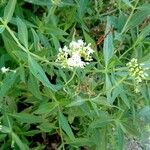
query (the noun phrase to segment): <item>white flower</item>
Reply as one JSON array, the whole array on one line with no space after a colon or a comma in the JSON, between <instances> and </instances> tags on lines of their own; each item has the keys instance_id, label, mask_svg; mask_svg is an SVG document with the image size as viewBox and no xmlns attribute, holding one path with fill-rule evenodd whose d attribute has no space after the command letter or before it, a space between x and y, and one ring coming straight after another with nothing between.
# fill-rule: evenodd
<instances>
[{"instance_id":1,"label":"white flower","mask_svg":"<svg viewBox=\"0 0 150 150\"><path fill-rule=\"evenodd\" d=\"M78 40L77 42L80 46L84 46L85 43L84 43L82 39Z\"/></svg>"},{"instance_id":2,"label":"white flower","mask_svg":"<svg viewBox=\"0 0 150 150\"><path fill-rule=\"evenodd\" d=\"M74 49L79 49L84 48L82 47L86 44L82 41L84 40L79 39L81 40L79 40L76 42L77 41L73 41L69 44L69 48Z\"/></svg>"},{"instance_id":3,"label":"white flower","mask_svg":"<svg viewBox=\"0 0 150 150\"><path fill-rule=\"evenodd\" d=\"M6 73L6 72L10 71L8 67L7 69L5 66L1 68L2 73Z\"/></svg>"},{"instance_id":4,"label":"white flower","mask_svg":"<svg viewBox=\"0 0 150 150\"><path fill-rule=\"evenodd\" d=\"M64 46L63 50L64 52L68 52L68 50L69 50L67 46Z\"/></svg>"},{"instance_id":5,"label":"white flower","mask_svg":"<svg viewBox=\"0 0 150 150\"><path fill-rule=\"evenodd\" d=\"M59 52L62 52L62 48L59 48Z\"/></svg>"},{"instance_id":6,"label":"white flower","mask_svg":"<svg viewBox=\"0 0 150 150\"><path fill-rule=\"evenodd\" d=\"M77 49L81 47L80 46L77 42L73 41L69 44L69 48L73 49Z\"/></svg>"},{"instance_id":7,"label":"white flower","mask_svg":"<svg viewBox=\"0 0 150 150\"><path fill-rule=\"evenodd\" d=\"M88 44L87 48L86 46L88 55L92 54L94 51L90 46L92 44Z\"/></svg>"},{"instance_id":8,"label":"white flower","mask_svg":"<svg viewBox=\"0 0 150 150\"><path fill-rule=\"evenodd\" d=\"M92 61L92 57L91 54L95 51L91 48L91 44L88 44L88 46L85 42L84 43L82 39L80 39L76 41L72 41L69 45L70 46L64 46L63 48L59 48L59 53L58 53L56 61L60 63L63 66L61 67L67 68L65 67L71 68L78 67L83 68L88 64L89 64L90 61Z\"/></svg>"},{"instance_id":9,"label":"white flower","mask_svg":"<svg viewBox=\"0 0 150 150\"><path fill-rule=\"evenodd\" d=\"M68 58L67 62L68 66L73 67L78 67L83 68L85 66L85 62L82 61L80 56L79 53L73 53L72 57L70 58Z\"/></svg>"}]
</instances>

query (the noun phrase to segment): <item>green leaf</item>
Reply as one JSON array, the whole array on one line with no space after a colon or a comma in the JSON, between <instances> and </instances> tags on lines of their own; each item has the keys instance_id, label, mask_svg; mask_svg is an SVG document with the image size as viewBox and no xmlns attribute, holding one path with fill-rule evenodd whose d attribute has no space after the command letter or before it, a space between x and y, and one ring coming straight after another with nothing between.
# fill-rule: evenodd
<instances>
[{"instance_id":1,"label":"green leaf","mask_svg":"<svg viewBox=\"0 0 150 150\"><path fill-rule=\"evenodd\" d=\"M111 104L113 102L112 97L112 89L111 91L112 87L112 84L110 78L108 74L106 74L106 82L105 80L106 84L106 91L107 101Z\"/></svg>"},{"instance_id":2,"label":"green leaf","mask_svg":"<svg viewBox=\"0 0 150 150\"><path fill-rule=\"evenodd\" d=\"M20 75L21 82L22 82L26 83L25 78L25 70L23 65L21 63L20 66L18 70Z\"/></svg>"},{"instance_id":3,"label":"green leaf","mask_svg":"<svg viewBox=\"0 0 150 150\"><path fill-rule=\"evenodd\" d=\"M91 44L94 48L95 50L96 48L97 47L95 42L90 36L87 32L86 34L86 31L83 30L83 35L84 33L85 40L87 43L91 43Z\"/></svg>"},{"instance_id":4,"label":"green leaf","mask_svg":"<svg viewBox=\"0 0 150 150\"><path fill-rule=\"evenodd\" d=\"M69 124L68 123L67 119L66 118L62 113L63 112L59 112L59 123L61 127L69 137L71 140L74 140L75 138L73 133L71 129Z\"/></svg>"},{"instance_id":5,"label":"green leaf","mask_svg":"<svg viewBox=\"0 0 150 150\"><path fill-rule=\"evenodd\" d=\"M29 68L31 72L37 79L43 83L43 85L49 88L50 88L55 91L54 87L50 82L45 74L45 73L42 68L35 60L31 58L31 56L28 57Z\"/></svg>"},{"instance_id":6,"label":"green leaf","mask_svg":"<svg viewBox=\"0 0 150 150\"><path fill-rule=\"evenodd\" d=\"M136 124L132 124L134 123L130 120L129 121L122 124L128 134L135 136L139 136L140 131L139 130L137 127L139 124L139 127L141 127L139 123L140 122L136 122ZM130 124L130 125L129 126L129 124Z\"/></svg>"},{"instance_id":7,"label":"green leaf","mask_svg":"<svg viewBox=\"0 0 150 150\"><path fill-rule=\"evenodd\" d=\"M38 109L33 113L37 114L43 114L52 112L58 105L58 103L54 102L49 102L47 103L41 104Z\"/></svg>"},{"instance_id":8,"label":"green leaf","mask_svg":"<svg viewBox=\"0 0 150 150\"><path fill-rule=\"evenodd\" d=\"M11 133L12 131L9 127L2 125L2 130L1 128L0 132L5 133Z\"/></svg>"},{"instance_id":9,"label":"green leaf","mask_svg":"<svg viewBox=\"0 0 150 150\"><path fill-rule=\"evenodd\" d=\"M41 133L41 131L36 129L35 130L25 131L24 130L23 135L28 136L33 136L37 134Z\"/></svg>"},{"instance_id":10,"label":"green leaf","mask_svg":"<svg viewBox=\"0 0 150 150\"><path fill-rule=\"evenodd\" d=\"M12 87L15 82L18 75L16 74L18 73L11 73L6 76L6 77L2 82L2 84L0 88L0 97L4 97L7 93Z\"/></svg>"},{"instance_id":11,"label":"green leaf","mask_svg":"<svg viewBox=\"0 0 150 150\"><path fill-rule=\"evenodd\" d=\"M10 36L8 33L7 35L5 31L4 33L3 31L2 36L4 42L5 48L10 56L13 58L14 58L14 61L15 59L18 63L18 58L15 56L14 51L15 51L19 52L20 48L19 49L15 42Z\"/></svg>"},{"instance_id":12,"label":"green leaf","mask_svg":"<svg viewBox=\"0 0 150 150\"><path fill-rule=\"evenodd\" d=\"M41 100L42 98L41 93L39 89L39 83L37 79L36 81L36 78L31 74L30 74L28 82L28 87L30 92L37 98Z\"/></svg>"},{"instance_id":13,"label":"green leaf","mask_svg":"<svg viewBox=\"0 0 150 150\"><path fill-rule=\"evenodd\" d=\"M142 40L148 35L150 34L150 24L149 24L145 27L144 28L138 36L137 41L136 39L136 43L137 43Z\"/></svg>"},{"instance_id":14,"label":"green leaf","mask_svg":"<svg viewBox=\"0 0 150 150\"><path fill-rule=\"evenodd\" d=\"M137 11L132 17L127 26L126 25L126 30L128 30L132 28L136 27L142 23L146 18L147 17L150 15L150 9L144 9Z\"/></svg>"},{"instance_id":15,"label":"green leaf","mask_svg":"<svg viewBox=\"0 0 150 150\"><path fill-rule=\"evenodd\" d=\"M103 115L103 117L94 121L90 124L90 128L97 128L104 127L108 125L110 125L110 124L113 120L109 117L104 116L106 117L104 117Z\"/></svg>"},{"instance_id":16,"label":"green leaf","mask_svg":"<svg viewBox=\"0 0 150 150\"><path fill-rule=\"evenodd\" d=\"M111 103L112 105L115 100L123 90L123 86L120 84L119 83L119 79L116 78L114 74L111 74L111 80L113 87L112 94Z\"/></svg>"},{"instance_id":17,"label":"green leaf","mask_svg":"<svg viewBox=\"0 0 150 150\"><path fill-rule=\"evenodd\" d=\"M83 97L77 96L75 100L66 106L67 107L79 106L85 103L87 100L82 98Z\"/></svg>"},{"instance_id":18,"label":"green leaf","mask_svg":"<svg viewBox=\"0 0 150 150\"><path fill-rule=\"evenodd\" d=\"M17 18L16 22L17 20L18 34L19 39L21 42L26 48L27 50L28 48L28 32L26 24L19 18Z\"/></svg>"},{"instance_id":19,"label":"green leaf","mask_svg":"<svg viewBox=\"0 0 150 150\"><path fill-rule=\"evenodd\" d=\"M118 150L122 150L124 145L124 134L122 130L118 125L117 128L117 134L116 135L118 143L116 146Z\"/></svg>"},{"instance_id":20,"label":"green leaf","mask_svg":"<svg viewBox=\"0 0 150 150\"><path fill-rule=\"evenodd\" d=\"M105 66L107 66L109 62L109 61L112 57L114 52L113 39L112 33L110 32L106 37L104 41L103 51L105 63ZM111 28L111 19L108 15L107 19L107 23L106 27L105 34L107 34Z\"/></svg>"},{"instance_id":21,"label":"green leaf","mask_svg":"<svg viewBox=\"0 0 150 150\"><path fill-rule=\"evenodd\" d=\"M26 52L22 51L13 50L15 51L11 52L20 60L26 63L28 62L28 56Z\"/></svg>"},{"instance_id":22,"label":"green leaf","mask_svg":"<svg viewBox=\"0 0 150 150\"><path fill-rule=\"evenodd\" d=\"M145 3L141 6L140 4L138 8L137 6L137 9L142 10L149 10L150 8L150 3Z\"/></svg>"},{"instance_id":23,"label":"green leaf","mask_svg":"<svg viewBox=\"0 0 150 150\"><path fill-rule=\"evenodd\" d=\"M81 0L79 1L78 2L78 7L79 5L78 10L79 18L82 18L84 15L86 11L89 1L87 0Z\"/></svg>"},{"instance_id":24,"label":"green leaf","mask_svg":"<svg viewBox=\"0 0 150 150\"><path fill-rule=\"evenodd\" d=\"M40 41L39 37L35 30L32 28L31 29L33 35L34 45L34 47L35 51L39 51L41 49L39 47Z\"/></svg>"},{"instance_id":25,"label":"green leaf","mask_svg":"<svg viewBox=\"0 0 150 150\"><path fill-rule=\"evenodd\" d=\"M44 132L48 132L48 133L52 131L53 129L57 129L57 128L54 123L51 123L45 122L41 124L37 127L42 131Z\"/></svg>"},{"instance_id":26,"label":"green leaf","mask_svg":"<svg viewBox=\"0 0 150 150\"><path fill-rule=\"evenodd\" d=\"M139 115L143 120L144 121L147 123L150 123L150 106L145 106L144 108L140 110Z\"/></svg>"},{"instance_id":27,"label":"green leaf","mask_svg":"<svg viewBox=\"0 0 150 150\"><path fill-rule=\"evenodd\" d=\"M128 0L122 0L124 3L130 7L133 7L130 1Z\"/></svg>"},{"instance_id":28,"label":"green leaf","mask_svg":"<svg viewBox=\"0 0 150 150\"><path fill-rule=\"evenodd\" d=\"M98 105L102 105L104 107L114 107L111 105L110 104L107 100L106 97L100 96L98 96L91 99L91 101L92 101Z\"/></svg>"},{"instance_id":29,"label":"green leaf","mask_svg":"<svg viewBox=\"0 0 150 150\"><path fill-rule=\"evenodd\" d=\"M4 17L3 17L5 22L8 23L11 19L13 15L15 8L15 7L17 0L9 0L7 5L4 10Z\"/></svg>"},{"instance_id":30,"label":"green leaf","mask_svg":"<svg viewBox=\"0 0 150 150\"><path fill-rule=\"evenodd\" d=\"M28 146L24 143L22 142L18 136L18 134L17 136L14 132L10 135L12 135L12 139L18 146L21 150L29 150Z\"/></svg>"},{"instance_id":31,"label":"green leaf","mask_svg":"<svg viewBox=\"0 0 150 150\"><path fill-rule=\"evenodd\" d=\"M16 113L12 114L9 114L12 116L22 123L26 123L30 124L43 122L43 119L41 117L26 113Z\"/></svg>"},{"instance_id":32,"label":"green leaf","mask_svg":"<svg viewBox=\"0 0 150 150\"><path fill-rule=\"evenodd\" d=\"M73 141L67 140L67 144L69 144L75 146L85 146L86 145L87 146L91 144L92 142L87 138L89 137L85 138L75 138Z\"/></svg>"},{"instance_id":33,"label":"green leaf","mask_svg":"<svg viewBox=\"0 0 150 150\"><path fill-rule=\"evenodd\" d=\"M42 6L46 6L51 4L52 3L48 0L41 0L43 1L39 0L23 0L25 1L29 3L30 3Z\"/></svg>"},{"instance_id":34,"label":"green leaf","mask_svg":"<svg viewBox=\"0 0 150 150\"><path fill-rule=\"evenodd\" d=\"M129 99L125 93L126 92L122 92L121 94L120 92L120 96L121 98L128 108L130 108L130 103Z\"/></svg>"},{"instance_id":35,"label":"green leaf","mask_svg":"<svg viewBox=\"0 0 150 150\"><path fill-rule=\"evenodd\" d=\"M122 42L121 38L122 39L123 38L121 34L120 33L123 28L125 23L126 23L127 19L127 16L124 14L126 13L120 12L117 22L117 23L116 27L118 28L118 33L119 31L118 36ZM117 32L116 30L115 33Z\"/></svg>"}]
</instances>

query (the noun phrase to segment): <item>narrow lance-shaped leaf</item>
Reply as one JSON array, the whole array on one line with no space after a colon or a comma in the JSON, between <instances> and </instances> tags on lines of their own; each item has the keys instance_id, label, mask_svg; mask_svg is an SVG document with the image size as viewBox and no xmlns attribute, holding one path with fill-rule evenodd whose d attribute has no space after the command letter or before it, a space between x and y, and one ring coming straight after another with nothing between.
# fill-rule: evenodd
<instances>
[{"instance_id":1,"label":"narrow lance-shaped leaf","mask_svg":"<svg viewBox=\"0 0 150 150\"><path fill-rule=\"evenodd\" d=\"M101 127L106 127L107 125L110 125L113 120L110 117L106 117L106 116L102 118L101 118L94 121L90 124L90 128L101 128ZM106 117L106 118L105 118Z\"/></svg>"},{"instance_id":2,"label":"narrow lance-shaped leaf","mask_svg":"<svg viewBox=\"0 0 150 150\"><path fill-rule=\"evenodd\" d=\"M51 4L51 1L47 0L23 0L29 3L31 3L37 5L43 6L47 6Z\"/></svg>"},{"instance_id":3,"label":"narrow lance-shaped leaf","mask_svg":"<svg viewBox=\"0 0 150 150\"><path fill-rule=\"evenodd\" d=\"M129 99L126 94L127 93L123 92L119 94L121 95L120 96L122 100L126 105L129 109L130 107L130 103Z\"/></svg>"},{"instance_id":4,"label":"narrow lance-shaped leaf","mask_svg":"<svg viewBox=\"0 0 150 150\"><path fill-rule=\"evenodd\" d=\"M17 77L17 73L12 73L14 74L8 74L6 78L2 81L2 84L0 88L0 97L2 97L6 95L9 90L10 90L14 83Z\"/></svg>"},{"instance_id":5,"label":"narrow lance-shaped leaf","mask_svg":"<svg viewBox=\"0 0 150 150\"><path fill-rule=\"evenodd\" d=\"M6 6L4 10L4 16L3 17L5 22L8 23L11 19L13 15L15 8L15 7L17 0L9 0L7 5Z\"/></svg>"},{"instance_id":6,"label":"narrow lance-shaped leaf","mask_svg":"<svg viewBox=\"0 0 150 150\"><path fill-rule=\"evenodd\" d=\"M128 0L122 0L124 3L130 7L133 7L130 1Z\"/></svg>"},{"instance_id":7,"label":"narrow lance-shaped leaf","mask_svg":"<svg viewBox=\"0 0 150 150\"><path fill-rule=\"evenodd\" d=\"M30 73L29 79L28 82L28 88L29 90L36 98L41 99L42 99L41 93L39 87L39 81Z\"/></svg>"},{"instance_id":8,"label":"narrow lance-shaped leaf","mask_svg":"<svg viewBox=\"0 0 150 150\"><path fill-rule=\"evenodd\" d=\"M90 146L92 142L89 138L85 137L87 138L75 138L73 141L67 140L67 144L70 144L71 145L80 147L85 145L88 146L89 145ZM95 141L94 140L94 142L95 142Z\"/></svg>"},{"instance_id":9,"label":"narrow lance-shaped leaf","mask_svg":"<svg viewBox=\"0 0 150 150\"><path fill-rule=\"evenodd\" d=\"M147 36L149 36L150 32L150 24L149 24L145 27L144 28L138 36L136 43L137 43L142 40Z\"/></svg>"},{"instance_id":10,"label":"narrow lance-shaped leaf","mask_svg":"<svg viewBox=\"0 0 150 150\"><path fill-rule=\"evenodd\" d=\"M73 133L69 125L67 120L63 114L61 113L63 112L59 112L59 123L61 127L70 138L72 140L76 139L75 138Z\"/></svg>"},{"instance_id":11,"label":"narrow lance-shaped leaf","mask_svg":"<svg viewBox=\"0 0 150 150\"><path fill-rule=\"evenodd\" d=\"M56 102L48 102L46 103L40 104L39 108L33 113L38 114L48 114L46 113L50 114L53 110L55 110L58 105L58 103Z\"/></svg>"},{"instance_id":12,"label":"narrow lance-shaped leaf","mask_svg":"<svg viewBox=\"0 0 150 150\"><path fill-rule=\"evenodd\" d=\"M45 74L45 73L42 68L35 60L31 58L31 56L28 57L29 68L31 72L37 79L43 83L43 85L49 88L50 88L55 91L54 87L50 82Z\"/></svg>"},{"instance_id":13,"label":"narrow lance-shaped leaf","mask_svg":"<svg viewBox=\"0 0 150 150\"><path fill-rule=\"evenodd\" d=\"M105 66L107 66L109 62L109 61L113 55L114 48L113 43L113 37L111 31L106 37L104 41L103 51L105 63ZM105 33L106 35L111 29L111 21L110 17L107 17L107 23Z\"/></svg>"},{"instance_id":14,"label":"narrow lance-shaped leaf","mask_svg":"<svg viewBox=\"0 0 150 150\"><path fill-rule=\"evenodd\" d=\"M39 50L39 46L38 46L40 42L39 36L38 35L34 29L32 27L31 30L33 35L34 45L35 50Z\"/></svg>"},{"instance_id":15,"label":"narrow lance-shaped leaf","mask_svg":"<svg viewBox=\"0 0 150 150\"><path fill-rule=\"evenodd\" d=\"M132 28L136 27L144 21L146 17L148 17L150 14L150 9L141 9L143 10L139 10L135 13L134 14L131 19L128 23L126 27L126 31Z\"/></svg>"},{"instance_id":16,"label":"narrow lance-shaped leaf","mask_svg":"<svg viewBox=\"0 0 150 150\"><path fill-rule=\"evenodd\" d=\"M7 32L3 32L2 34L3 42L4 40L5 49L6 49L8 54L16 61L18 62L19 59L15 56L14 51L20 52L19 51L19 49L17 45L10 35L11 34L7 34Z\"/></svg>"},{"instance_id":17,"label":"narrow lance-shaped leaf","mask_svg":"<svg viewBox=\"0 0 150 150\"><path fill-rule=\"evenodd\" d=\"M12 133L12 138L21 150L29 150L28 146L24 143L23 143L19 137L18 138L18 134L17 136L13 131Z\"/></svg>"},{"instance_id":18,"label":"narrow lance-shaped leaf","mask_svg":"<svg viewBox=\"0 0 150 150\"><path fill-rule=\"evenodd\" d=\"M120 150L123 149L124 143L124 134L120 126L118 124L116 130L117 131L116 134L116 141L117 139L116 149Z\"/></svg>"},{"instance_id":19,"label":"narrow lance-shaped leaf","mask_svg":"<svg viewBox=\"0 0 150 150\"><path fill-rule=\"evenodd\" d=\"M31 114L25 113L16 113L12 115L10 116L12 116L22 123L26 123L30 124L35 123L39 123L43 121L41 117L40 116L36 116Z\"/></svg>"},{"instance_id":20,"label":"narrow lance-shaped leaf","mask_svg":"<svg viewBox=\"0 0 150 150\"><path fill-rule=\"evenodd\" d=\"M107 101L111 104L113 102L112 99L112 92L111 87L112 89L112 84L110 78L108 74L106 74L106 82L105 80L106 84L106 91Z\"/></svg>"},{"instance_id":21,"label":"narrow lance-shaped leaf","mask_svg":"<svg viewBox=\"0 0 150 150\"><path fill-rule=\"evenodd\" d=\"M28 32L26 24L19 18L17 18L18 34L19 39L23 45L27 48L28 48Z\"/></svg>"},{"instance_id":22,"label":"narrow lance-shaped leaf","mask_svg":"<svg viewBox=\"0 0 150 150\"><path fill-rule=\"evenodd\" d=\"M88 33L85 33L87 32L83 30L83 32L85 39L87 43L91 43L94 48L95 50L96 48L96 44L94 40L92 39Z\"/></svg>"},{"instance_id":23,"label":"narrow lance-shaped leaf","mask_svg":"<svg viewBox=\"0 0 150 150\"><path fill-rule=\"evenodd\" d=\"M83 97L77 96L76 99L66 106L67 107L79 106L85 103L87 100L82 98Z\"/></svg>"}]
</instances>

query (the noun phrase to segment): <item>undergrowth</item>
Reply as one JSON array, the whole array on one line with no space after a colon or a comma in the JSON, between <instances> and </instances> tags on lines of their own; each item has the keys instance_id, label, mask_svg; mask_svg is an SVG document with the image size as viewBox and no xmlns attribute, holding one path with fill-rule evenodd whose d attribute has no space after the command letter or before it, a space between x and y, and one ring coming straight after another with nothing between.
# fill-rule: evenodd
<instances>
[{"instance_id":1,"label":"undergrowth","mask_svg":"<svg viewBox=\"0 0 150 150\"><path fill-rule=\"evenodd\" d=\"M148 0L77 0L0 0L0 84L0 150L7 150L11 149L18 150L75 150L79 149L84 150L121 150L125 149L126 143L130 138L138 141L143 149L148 149L150 126L150 43L150 4Z\"/></svg>"}]
</instances>

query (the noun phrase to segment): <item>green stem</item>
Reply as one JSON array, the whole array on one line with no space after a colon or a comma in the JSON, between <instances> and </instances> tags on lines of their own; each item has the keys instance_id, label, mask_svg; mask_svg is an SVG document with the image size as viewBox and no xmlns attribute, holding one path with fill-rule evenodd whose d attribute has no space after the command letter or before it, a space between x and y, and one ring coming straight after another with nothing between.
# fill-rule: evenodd
<instances>
[{"instance_id":1,"label":"green stem","mask_svg":"<svg viewBox=\"0 0 150 150\"><path fill-rule=\"evenodd\" d=\"M124 55L128 53L128 52L134 48L136 48L134 47L136 46L134 42L133 46L132 46L128 49L121 55L119 59L122 59Z\"/></svg>"},{"instance_id":2,"label":"green stem","mask_svg":"<svg viewBox=\"0 0 150 150\"><path fill-rule=\"evenodd\" d=\"M76 73L76 69L75 69L72 76L71 77L65 84L65 86L69 84L73 79Z\"/></svg>"},{"instance_id":3,"label":"green stem","mask_svg":"<svg viewBox=\"0 0 150 150\"><path fill-rule=\"evenodd\" d=\"M137 0L135 6L133 7L132 8L131 14L129 16L121 32L122 35L125 31L128 24L132 17L137 5L139 1L140 0Z\"/></svg>"}]
</instances>

